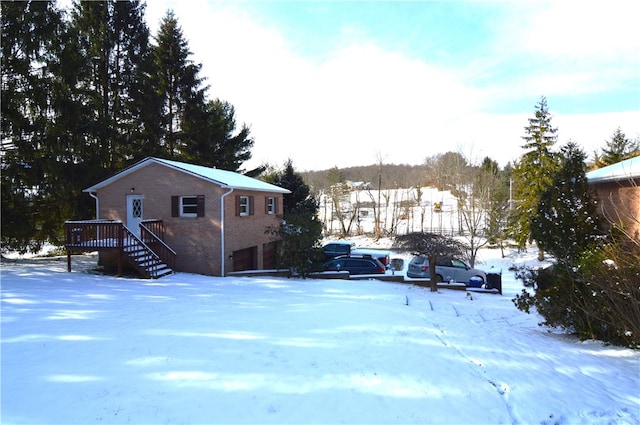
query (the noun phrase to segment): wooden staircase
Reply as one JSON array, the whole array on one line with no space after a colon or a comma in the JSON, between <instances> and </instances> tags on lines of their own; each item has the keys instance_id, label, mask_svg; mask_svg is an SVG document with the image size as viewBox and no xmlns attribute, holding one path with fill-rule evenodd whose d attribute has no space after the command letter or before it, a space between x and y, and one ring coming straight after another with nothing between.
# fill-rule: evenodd
<instances>
[{"instance_id":1,"label":"wooden staircase","mask_svg":"<svg viewBox=\"0 0 640 425\"><path fill-rule=\"evenodd\" d=\"M137 236L124 227L125 234L124 241L123 252L130 264L141 274L143 278L151 278L156 279L165 276L170 275L174 273L173 269L171 268L150 248Z\"/></svg>"}]
</instances>

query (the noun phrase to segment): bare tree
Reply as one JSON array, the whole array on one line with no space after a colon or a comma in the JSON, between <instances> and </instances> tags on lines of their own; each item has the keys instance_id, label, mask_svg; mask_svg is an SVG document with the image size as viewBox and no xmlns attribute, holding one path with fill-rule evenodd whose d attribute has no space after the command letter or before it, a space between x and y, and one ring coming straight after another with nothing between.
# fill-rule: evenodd
<instances>
[{"instance_id":1,"label":"bare tree","mask_svg":"<svg viewBox=\"0 0 640 425\"><path fill-rule=\"evenodd\" d=\"M377 155L378 175L378 180L377 184L378 188L377 195L377 204L370 193L370 195L374 204L377 208L374 207L374 220L375 224L374 229L374 235L376 240L382 237L383 232L381 226L380 213L382 182L382 174L384 163L383 157L379 151Z\"/></svg>"},{"instance_id":2,"label":"bare tree","mask_svg":"<svg viewBox=\"0 0 640 425\"><path fill-rule=\"evenodd\" d=\"M489 214L492 209L495 198L495 191L499 184L498 167L496 162L486 158L480 167L469 167L470 177L470 182L466 187L466 191L458 191L456 194L458 198L458 209L465 231L463 235L467 239L469 247L469 263L474 268L478 250L489 243Z\"/></svg>"},{"instance_id":3,"label":"bare tree","mask_svg":"<svg viewBox=\"0 0 640 425\"><path fill-rule=\"evenodd\" d=\"M355 204L351 199L351 190L342 183L333 185L330 189L330 195L332 203L333 212L340 225L340 235L343 237L349 236L354 222L358 216L360 207L358 195L356 197Z\"/></svg>"},{"instance_id":4,"label":"bare tree","mask_svg":"<svg viewBox=\"0 0 640 425\"><path fill-rule=\"evenodd\" d=\"M447 152L444 154L440 154L425 161L425 165L427 172L428 179L435 182L436 187L441 190L455 190L459 188L465 177L467 165L467 160L462 154L455 152Z\"/></svg>"},{"instance_id":5,"label":"bare tree","mask_svg":"<svg viewBox=\"0 0 640 425\"><path fill-rule=\"evenodd\" d=\"M414 232L408 234L397 236L395 240L396 245L400 248L411 252L416 255L421 255L426 256L429 260L430 284L432 293L437 291L438 278L436 272L436 265L442 260L454 257L462 257L466 254L468 247L464 244L454 239L439 234L420 232Z\"/></svg>"}]
</instances>

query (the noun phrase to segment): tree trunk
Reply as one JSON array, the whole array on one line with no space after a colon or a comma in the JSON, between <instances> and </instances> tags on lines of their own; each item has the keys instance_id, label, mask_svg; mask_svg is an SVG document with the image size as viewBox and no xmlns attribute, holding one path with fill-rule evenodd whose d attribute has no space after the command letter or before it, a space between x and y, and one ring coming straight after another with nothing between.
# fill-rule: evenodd
<instances>
[{"instance_id":1,"label":"tree trunk","mask_svg":"<svg viewBox=\"0 0 640 425\"><path fill-rule=\"evenodd\" d=\"M436 272L436 262L434 259L430 258L429 259L430 283L430 286L431 292L437 292L438 280L438 278Z\"/></svg>"}]
</instances>

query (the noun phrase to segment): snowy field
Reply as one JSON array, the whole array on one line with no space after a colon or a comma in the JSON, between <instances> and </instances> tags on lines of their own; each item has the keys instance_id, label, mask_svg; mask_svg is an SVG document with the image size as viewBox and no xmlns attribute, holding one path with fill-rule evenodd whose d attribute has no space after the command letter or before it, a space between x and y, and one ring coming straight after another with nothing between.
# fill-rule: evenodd
<instances>
[{"instance_id":1,"label":"snowy field","mask_svg":"<svg viewBox=\"0 0 640 425\"><path fill-rule=\"evenodd\" d=\"M499 250L481 250L478 268L502 270L504 295L443 289L436 293L415 285L368 280L363 281L255 278L219 278L180 273L157 280L108 277L93 273L95 256L74 257L72 274L66 272L66 258L3 260L1 271L1 423L6 424L234 424L379 423L428 424L640 424L640 352L577 339L538 327L539 317L518 311L511 300L521 287L507 267L528 262L534 253L500 259Z\"/></svg>"}]
</instances>

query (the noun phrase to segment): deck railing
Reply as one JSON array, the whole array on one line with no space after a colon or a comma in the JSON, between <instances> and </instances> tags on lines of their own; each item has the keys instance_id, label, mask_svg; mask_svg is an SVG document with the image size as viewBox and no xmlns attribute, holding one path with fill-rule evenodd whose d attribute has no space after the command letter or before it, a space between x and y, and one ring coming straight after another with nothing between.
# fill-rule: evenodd
<instances>
[{"instance_id":1,"label":"deck railing","mask_svg":"<svg viewBox=\"0 0 640 425\"><path fill-rule=\"evenodd\" d=\"M142 221L142 225L149 231L155 235L161 240L164 240L164 225L162 220L158 219L147 219Z\"/></svg>"},{"instance_id":2,"label":"deck railing","mask_svg":"<svg viewBox=\"0 0 640 425\"><path fill-rule=\"evenodd\" d=\"M66 239L66 247L85 250L95 248L95 249L108 248L122 248L124 245L124 238L123 223L118 220L88 220L84 221L68 221L64 224Z\"/></svg>"},{"instance_id":3,"label":"deck railing","mask_svg":"<svg viewBox=\"0 0 640 425\"><path fill-rule=\"evenodd\" d=\"M66 240L66 247L68 251L68 267L70 271L70 252L74 251L123 250L131 245L138 243L148 249L171 269L175 269L177 254L163 241L164 235L164 226L162 220L144 220L140 225L140 237L129 231L120 220L86 220L82 221L67 221L64 225ZM121 256L118 256L119 271L121 267L120 262Z\"/></svg>"},{"instance_id":4,"label":"deck railing","mask_svg":"<svg viewBox=\"0 0 640 425\"><path fill-rule=\"evenodd\" d=\"M176 260L177 254L163 241L164 233L164 228L162 220L145 220L140 224L141 238L142 242L158 255L159 258L168 266L172 269L175 269Z\"/></svg>"}]
</instances>

